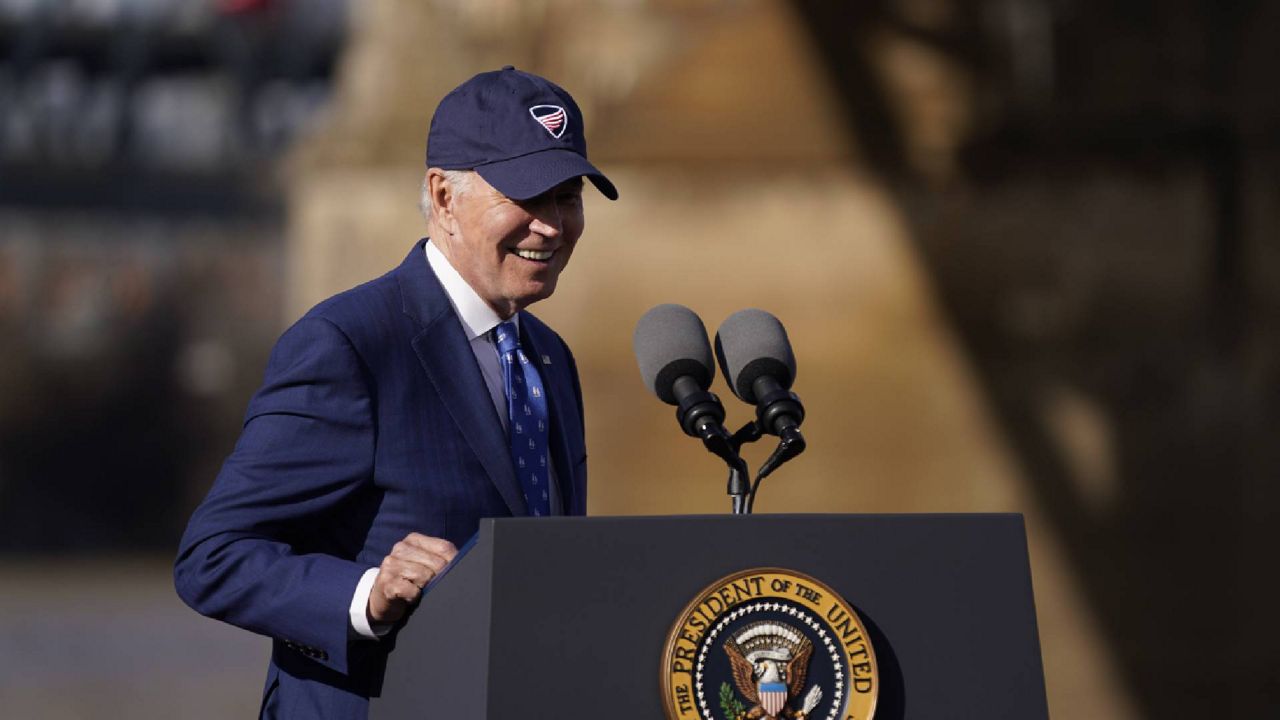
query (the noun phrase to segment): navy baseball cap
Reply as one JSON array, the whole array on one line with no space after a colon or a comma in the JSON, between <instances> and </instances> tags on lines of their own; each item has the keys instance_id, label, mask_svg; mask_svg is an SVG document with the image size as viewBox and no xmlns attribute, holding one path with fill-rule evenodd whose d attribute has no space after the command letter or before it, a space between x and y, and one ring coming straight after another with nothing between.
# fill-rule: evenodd
<instances>
[{"instance_id":1,"label":"navy baseball cap","mask_svg":"<svg viewBox=\"0 0 1280 720\"><path fill-rule=\"evenodd\" d=\"M507 66L500 70L478 74L446 95L439 104L431 121L426 154L426 166L457 170L476 170L491 186L514 200L528 200L572 178L586 176L607 199L616 200L619 194L610 180L588 161L583 122L579 108L568 92L542 77Z\"/></svg>"}]
</instances>

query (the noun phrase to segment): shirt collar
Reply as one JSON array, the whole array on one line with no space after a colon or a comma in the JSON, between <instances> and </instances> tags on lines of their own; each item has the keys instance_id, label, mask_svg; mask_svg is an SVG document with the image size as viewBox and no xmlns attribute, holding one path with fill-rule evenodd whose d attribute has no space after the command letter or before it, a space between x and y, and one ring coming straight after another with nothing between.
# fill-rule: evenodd
<instances>
[{"instance_id":1,"label":"shirt collar","mask_svg":"<svg viewBox=\"0 0 1280 720\"><path fill-rule=\"evenodd\" d=\"M469 341L485 335L503 321L493 309L476 292L464 279L452 265L440 249L432 242L425 243L426 258L431 269L441 284L449 301L467 334ZM518 312L509 319L519 328Z\"/></svg>"}]
</instances>

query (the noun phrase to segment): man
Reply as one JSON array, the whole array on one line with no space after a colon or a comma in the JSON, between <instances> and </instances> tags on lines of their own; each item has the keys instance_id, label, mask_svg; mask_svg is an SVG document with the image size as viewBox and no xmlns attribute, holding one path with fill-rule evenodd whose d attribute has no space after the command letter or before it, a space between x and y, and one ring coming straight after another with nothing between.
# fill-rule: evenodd
<instances>
[{"instance_id":1,"label":"man","mask_svg":"<svg viewBox=\"0 0 1280 720\"><path fill-rule=\"evenodd\" d=\"M241 438L185 531L174 571L179 596L199 612L274 638L261 715L265 717L366 717L369 696L378 694L396 623L478 527L480 517L585 513L586 467L580 390L573 357L558 335L522 309L551 295L583 229L583 176L612 200L617 190L588 160L579 107L564 90L540 77L508 67L472 78L443 98L431 122L423 192L429 235L388 275L324 301L283 334L271 355L263 386L250 402Z\"/></svg>"}]
</instances>

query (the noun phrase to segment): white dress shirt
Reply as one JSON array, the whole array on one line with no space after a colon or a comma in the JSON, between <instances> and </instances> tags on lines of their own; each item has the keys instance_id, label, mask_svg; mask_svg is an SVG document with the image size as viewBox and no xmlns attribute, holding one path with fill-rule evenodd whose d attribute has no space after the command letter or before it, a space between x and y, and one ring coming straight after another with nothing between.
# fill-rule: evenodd
<instances>
[{"instance_id":1,"label":"white dress shirt","mask_svg":"<svg viewBox=\"0 0 1280 720\"><path fill-rule=\"evenodd\" d=\"M498 418L502 425L504 432L508 432L508 417L505 384L498 350L492 332L503 320L491 306L467 283L439 249L429 240L425 245L426 260L443 288L469 342ZM359 582L353 596L349 611L351 627L357 636L374 640L389 631L391 625L371 627L366 612L368 602L379 568L373 567L366 571ZM549 463L550 508L553 515L562 514L557 475L553 463ZM519 314L509 318L519 330Z\"/></svg>"}]
</instances>

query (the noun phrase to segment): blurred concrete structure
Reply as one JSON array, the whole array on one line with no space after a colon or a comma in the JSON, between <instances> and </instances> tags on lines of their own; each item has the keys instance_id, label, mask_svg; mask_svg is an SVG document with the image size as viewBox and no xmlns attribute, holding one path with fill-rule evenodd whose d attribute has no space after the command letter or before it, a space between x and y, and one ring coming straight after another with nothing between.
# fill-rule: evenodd
<instances>
[{"instance_id":1,"label":"blurred concrete structure","mask_svg":"<svg viewBox=\"0 0 1280 720\"><path fill-rule=\"evenodd\" d=\"M269 642L194 615L174 595L169 564L182 527L232 443L281 321L282 205L276 179L277 156L314 118L324 102L345 26L345 0L228 2L81 0L0 0L0 458L0 714L7 718L244 718L256 709Z\"/></svg>"},{"instance_id":2,"label":"blurred concrete structure","mask_svg":"<svg viewBox=\"0 0 1280 720\"><path fill-rule=\"evenodd\" d=\"M296 316L321 298L381 273L401 257L423 227L415 206L428 118L436 100L466 76L508 63L551 76L575 93L586 116L592 156L616 181L623 197L615 205L588 193L588 229L557 295L533 309L567 337L583 372L593 479L589 511L594 514L715 513L727 509L722 471L702 449L679 434L668 409L648 395L638 380L630 343L634 321L660 301L689 304L712 326L742 306L768 308L786 323L801 364L797 389L807 401L809 453L764 485L757 510L768 512L1025 512L1028 521L1051 706L1057 716L1125 718L1135 714L1106 642L1053 533L1040 513L927 279L905 218L890 189L863 158L815 44L792 5L765 0L686 3L488 2L381 2L364 4L338 93L333 123L303 148L294 167L289 223L290 314ZM945 176L962 139L973 101L949 65L885 36L874 55L909 111L905 131L913 159L927 172ZM735 423L746 421L747 407L730 408Z\"/></svg>"},{"instance_id":3,"label":"blurred concrete structure","mask_svg":"<svg viewBox=\"0 0 1280 720\"><path fill-rule=\"evenodd\" d=\"M226 1L0 0L0 699L5 717L240 717L256 708L268 641L191 614L171 592L167 554L233 440L273 337L315 301L388 270L423 231L416 207L427 123L437 99L469 74L510 63L551 76L573 91L585 110L593 156L620 185L618 204L587 193L588 229L556 297L535 307L575 348L586 389L593 514L720 513L728 507L721 470L641 386L629 346L635 318L659 301L689 304L712 326L741 306L765 307L786 322L798 355L810 451L763 486L760 512L1023 512L1027 517L1050 705L1055 718L1269 717L1280 702L1280 634L1270 620L1280 508L1280 216L1280 96L1269 90L1280 59L1280 6L1255 0L1095 3L1046 0L421 0L230 0ZM322 117L325 122L280 165L279 152ZM735 426L750 411L728 398Z\"/></svg>"}]
</instances>

